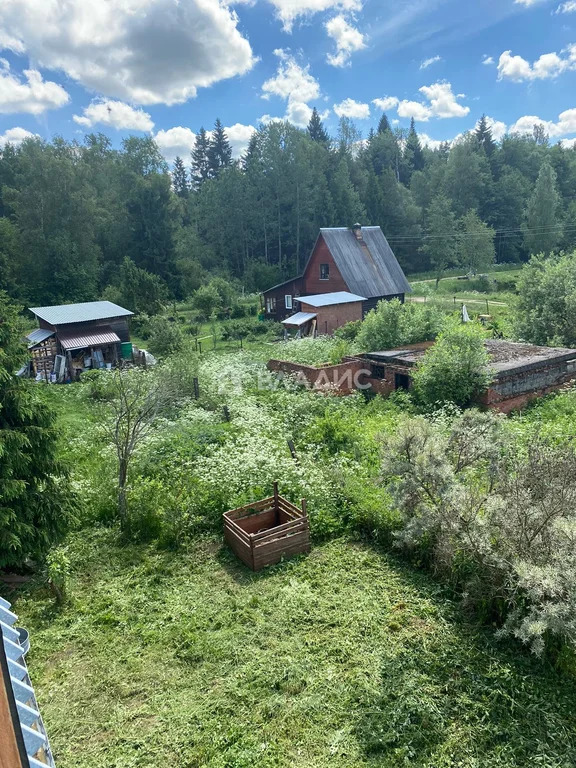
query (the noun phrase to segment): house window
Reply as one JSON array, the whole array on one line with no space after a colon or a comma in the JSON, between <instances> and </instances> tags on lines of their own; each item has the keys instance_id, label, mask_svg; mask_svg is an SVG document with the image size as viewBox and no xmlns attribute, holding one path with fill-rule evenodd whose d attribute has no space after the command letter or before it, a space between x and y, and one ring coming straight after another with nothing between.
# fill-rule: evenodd
<instances>
[{"instance_id":1,"label":"house window","mask_svg":"<svg viewBox=\"0 0 576 768\"><path fill-rule=\"evenodd\" d=\"M285 295L285 308L291 310L293 306L292 295Z\"/></svg>"},{"instance_id":2,"label":"house window","mask_svg":"<svg viewBox=\"0 0 576 768\"><path fill-rule=\"evenodd\" d=\"M320 280L328 280L329 278L329 264L320 264Z\"/></svg>"},{"instance_id":3,"label":"house window","mask_svg":"<svg viewBox=\"0 0 576 768\"><path fill-rule=\"evenodd\" d=\"M268 297L270 298L266 298L266 311L268 314L272 314L276 312L276 297Z\"/></svg>"}]
</instances>

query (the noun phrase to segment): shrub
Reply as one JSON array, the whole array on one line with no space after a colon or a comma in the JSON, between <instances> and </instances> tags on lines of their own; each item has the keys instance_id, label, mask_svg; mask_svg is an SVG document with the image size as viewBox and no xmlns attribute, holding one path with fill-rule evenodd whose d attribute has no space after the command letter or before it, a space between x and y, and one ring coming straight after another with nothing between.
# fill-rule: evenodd
<instances>
[{"instance_id":1,"label":"shrub","mask_svg":"<svg viewBox=\"0 0 576 768\"><path fill-rule=\"evenodd\" d=\"M183 335L181 327L176 323L162 317L153 317L150 323L150 334L148 342L149 351L154 355L161 357L167 356L181 351L183 347Z\"/></svg>"},{"instance_id":2,"label":"shrub","mask_svg":"<svg viewBox=\"0 0 576 768\"><path fill-rule=\"evenodd\" d=\"M469 411L447 425L444 419L434 424L424 418L410 419L395 436L384 442L383 474L402 517L402 527L396 538L399 545L429 565L460 591L466 604L486 620L498 622L500 633L515 636L539 654L561 642L574 647L576 635L576 454L571 444L553 445L536 437L525 446L506 429L503 417Z\"/></svg>"},{"instance_id":3,"label":"shrub","mask_svg":"<svg viewBox=\"0 0 576 768\"><path fill-rule=\"evenodd\" d=\"M397 299L390 301L381 301L375 309L368 313L362 324L356 340L356 346L364 352L372 352L397 347L403 345L433 340L441 330L445 319L445 314L433 303L413 303L403 304Z\"/></svg>"},{"instance_id":4,"label":"shrub","mask_svg":"<svg viewBox=\"0 0 576 768\"><path fill-rule=\"evenodd\" d=\"M514 332L518 338L537 344L545 345L550 344L569 347L576 345L576 325L574 321L574 313L576 305L576 252L549 257L534 256L522 270L517 282L518 297L514 310Z\"/></svg>"},{"instance_id":5,"label":"shrub","mask_svg":"<svg viewBox=\"0 0 576 768\"><path fill-rule=\"evenodd\" d=\"M341 339L351 342L355 340L359 333L362 326L362 320L355 320L357 321L352 321L339 328L334 331L334 336Z\"/></svg>"},{"instance_id":6,"label":"shrub","mask_svg":"<svg viewBox=\"0 0 576 768\"><path fill-rule=\"evenodd\" d=\"M434 408L450 403L463 407L467 406L488 387L493 375L490 369L490 360L484 344L484 328L474 323L454 325L439 336L434 346L427 350L422 361L418 365L413 377L414 381L413 392L418 402L426 408Z\"/></svg>"},{"instance_id":7,"label":"shrub","mask_svg":"<svg viewBox=\"0 0 576 768\"><path fill-rule=\"evenodd\" d=\"M192 304L205 321L213 314L220 309L222 305L222 299L218 291L214 285L208 285L200 286L193 295L192 300Z\"/></svg>"}]
</instances>

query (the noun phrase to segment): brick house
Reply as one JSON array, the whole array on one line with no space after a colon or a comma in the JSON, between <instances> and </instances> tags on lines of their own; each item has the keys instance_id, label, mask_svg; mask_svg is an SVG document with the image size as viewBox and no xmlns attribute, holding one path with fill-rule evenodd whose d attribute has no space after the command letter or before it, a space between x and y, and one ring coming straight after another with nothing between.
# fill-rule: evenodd
<instances>
[{"instance_id":1,"label":"brick house","mask_svg":"<svg viewBox=\"0 0 576 768\"><path fill-rule=\"evenodd\" d=\"M269 289L263 293L265 318L281 322L302 308L298 303L300 297L314 297L320 294L334 294L346 292L361 298L361 318L381 301L396 298L403 302L406 294L412 290L380 227L363 227L358 224L351 228L322 228L302 275L291 279Z\"/></svg>"}]
</instances>

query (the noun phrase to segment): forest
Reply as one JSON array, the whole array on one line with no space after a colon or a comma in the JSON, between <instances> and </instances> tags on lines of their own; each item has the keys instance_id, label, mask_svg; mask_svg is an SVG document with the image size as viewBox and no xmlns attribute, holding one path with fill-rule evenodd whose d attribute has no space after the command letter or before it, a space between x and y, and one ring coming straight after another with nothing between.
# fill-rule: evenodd
<instances>
[{"instance_id":1,"label":"forest","mask_svg":"<svg viewBox=\"0 0 576 768\"><path fill-rule=\"evenodd\" d=\"M0 287L24 304L41 305L126 295L127 271L146 285L146 293L166 299L186 299L212 276L233 279L238 290L259 291L301 272L321 226L380 225L407 274L431 270L439 276L452 266L478 273L493 263L523 263L532 254L571 249L576 242L576 149L550 143L542 130L536 128L532 136L508 135L495 143L486 117L480 119L476 130L434 150L422 145L413 123L408 133L393 128L384 114L376 130L363 139L352 121L343 117L336 137L329 137L316 110L306 131L285 122L272 122L255 132L244 155L235 161L225 132L219 120L212 131L199 130L191 157L177 159L170 169L151 138L130 136L118 150L104 134L89 134L83 143L56 138L50 143L30 138L17 147L7 144L0 153Z\"/></svg>"}]
</instances>

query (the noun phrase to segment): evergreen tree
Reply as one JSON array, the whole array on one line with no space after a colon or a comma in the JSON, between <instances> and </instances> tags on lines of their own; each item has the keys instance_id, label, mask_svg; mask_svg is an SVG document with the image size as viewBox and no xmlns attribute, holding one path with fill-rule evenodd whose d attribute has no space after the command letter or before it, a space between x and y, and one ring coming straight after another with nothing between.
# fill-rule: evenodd
<instances>
[{"instance_id":1,"label":"evergreen tree","mask_svg":"<svg viewBox=\"0 0 576 768\"><path fill-rule=\"evenodd\" d=\"M132 260L126 256L118 272L118 279L117 290L119 303L123 306L137 314L155 315L162 311L163 303L167 298L167 291L166 286L158 276L136 266Z\"/></svg>"},{"instance_id":2,"label":"evergreen tree","mask_svg":"<svg viewBox=\"0 0 576 768\"><path fill-rule=\"evenodd\" d=\"M327 147L329 146L330 140L329 136L324 126L316 107L314 107L307 129L309 135L311 139Z\"/></svg>"},{"instance_id":3,"label":"evergreen tree","mask_svg":"<svg viewBox=\"0 0 576 768\"><path fill-rule=\"evenodd\" d=\"M495 251L494 245L495 231L482 221L475 210L469 210L460 221L460 227L462 235L459 245L460 262L467 271L473 274L486 270L494 263Z\"/></svg>"},{"instance_id":4,"label":"evergreen tree","mask_svg":"<svg viewBox=\"0 0 576 768\"><path fill-rule=\"evenodd\" d=\"M424 156L418 135L416 131L414 118L412 118L409 131L404 150L404 169L405 169L403 181L407 184L409 184L413 172L423 170L425 163Z\"/></svg>"},{"instance_id":5,"label":"evergreen tree","mask_svg":"<svg viewBox=\"0 0 576 768\"><path fill-rule=\"evenodd\" d=\"M194 146L192 150L191 157L192 158L190 176L192 184L195 189L199 189L203 182L207 180L210 174L209 169L209 161L208 154L210 142L206 130L202 127L196 136Z\"/></svg>"},{"instance_id":6,"label":"evergreen tree","mask_svg":"<svg viewBox=\"0 0 576 768\"><path fill-rule=\"evenodd\" d=\"M20 566L28 559L41 560L52 545L63 536L71 519L74 500L67 481L65 468L58 459L58 433L55 422L55 414L44 404L28 381L14 376L14 372L27 360L27 351L21 340L23 331L16 306L0 291L0 481L0 568Z\"/></svg>"},{"instance_id":7,"label":"evergreen tree","mask_svg":"<svg viewBox=\"0 0 576 768\"><path fill-rule=\"evenodd\" d=\"M178 155L174 162L172 177L172 181L174 190L179 197L184 198L188 196L189 191L188 176L182 159Z\"/></svg>"},{"instance_id":8,"label":"evergreen tree","mask_svg":"<svg viewBox=\"0 0 576 768\"><path fill-rule=\"evenodd\" d=\"M383 114L379 122L377 130L377 134L393 133L388 119L386 114Z\"/></svg>"},{"instance_id":9,"label":"evergreen tree","mask_svg":"<svg viewBox=\"0 0 576 768\"><path fill-rule=\"evenodd\" d=\"M487 121L486 115L483 114L479 121L474 134L479 146L483 148L486 154L489 158L492 157L496 150L497 146L493 138L491 129Z\"/></svg>"},{"instance_id":10,"label":"evergreen tree","mask_svg":"<svg viewBox=\"0 0 576 768\"><path fill-rule=\"evenodd\" d=\"M207 154L209 173L210 178L217 178L223 169L231 166L232 162L232 150L227 136L220 120L217 119L210 139Z\"/></svg>"},{"instance_id":11,"label":"evergreen tree","mask_svg":"<svg viewBox=\"0 0 576 768\"><path fill-rule=\"evenodd\" d=\"M524 240L527 248L531 254L549 254L555 249L562 236L559 212L560 199L556 181L556 173L547 159L541 166L534 190L527 207L525 215L525 227Z\"/></svg>"},{"instance_id":12,"label":"evergreen tree","mask_svg":"<svg viewBox=\"0 0 576 768\"><path fill-rule=\"evenodd\" d=\"M426 235L421 251L428 256L430 263L436 274L436 286L446 269L457 264L458 242L458 236L456 230L456 220L449 201L445 196L440 195L434 198L428 211Z\"/></svg>"}]
</instances>

